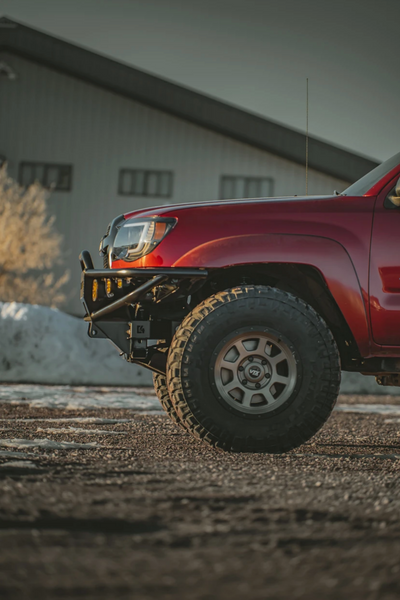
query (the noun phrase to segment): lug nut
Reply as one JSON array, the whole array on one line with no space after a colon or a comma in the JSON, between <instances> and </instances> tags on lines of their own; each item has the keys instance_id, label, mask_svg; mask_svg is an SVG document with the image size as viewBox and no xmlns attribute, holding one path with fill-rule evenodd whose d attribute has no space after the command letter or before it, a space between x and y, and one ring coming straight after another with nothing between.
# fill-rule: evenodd
<instances>
[{"instance_id":1,"label":"lug nut","mask_svg":"<svg viewBox=\"0 0 400 600\"><path fill-rule=\"evenodd\" d=\"M241 371L245 370L244 369L244 367L243 366L239 366L238 370Z\"/></svg>"},{"instance_id":2,"label":"lug nut","mask_svg":"<svg viewBox=\"0 0 400 600\"><path fill-rule=\"evenodd\" d=\"M251 363L254 359L254 357L253 356L249 356L248 359Z\"/></svg>"},{"instance_id":3,"label":"lug nut","mask_svg":"<svg viewBox=\"0 0 400 600\"><path fill-rule=\"evenodd\" d=\"M256 383L255 385L256 389L259 389L261 387L260 383Z\"/></svg>"},{"instance_id":4,"label":"lug nut","mask_svg":"<svg viewBox=\"0 0 400 600\"><path fill-rule=\"evenodd\" d=\"M242 382L243 385L247 385L247 383L248 383L246 379L245 378Z\"/></svg>"},{"instance_id":5,"label":"lug nut","mask_svg":"<svg viewBox=\"0 0 400 600\"><path fill-rule=\"evenodd\" d=\"M267 360L263 359L262 361L262 365L267 365Z\"/></svg>"},{"instance_id":6,"label":"lug nut","mask_svg":"<svg viewBox=\"0 0 400 600\"><path fill-rule=\"evenodd\" d=\"M271 377L272 376L268 373L266 373L265 376L266 379L270 379Z\"/></svg>"}]
</instances>

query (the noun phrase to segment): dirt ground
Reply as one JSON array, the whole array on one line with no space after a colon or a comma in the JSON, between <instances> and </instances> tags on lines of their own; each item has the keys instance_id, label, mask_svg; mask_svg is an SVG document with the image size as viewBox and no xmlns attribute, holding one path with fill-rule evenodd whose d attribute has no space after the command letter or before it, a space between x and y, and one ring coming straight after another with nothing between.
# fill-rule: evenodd
<instances>
[{"instance_id":1,"label":"dirt ground","mask_svg":"<svg viewBox=\"0 0 400 600\"><path fill-rule=\"evenodd\" d=\"M240 599L327 599L398 600L400 596L400 418L381 414L335 412L321 432L309 443L286 455L233 455L204 447L160 414L141 414L128 409L68 410L41 408L20 404L0 404L1 429L0 466L0 598L5 599L166 599L231 600ZM342 404L383 402L400 405L400 398L346 397L340 399ZM29 446L29 440L41 439L41 446ZM51 442L73 443L61 449Z\"/></svg>"}]
</instances>

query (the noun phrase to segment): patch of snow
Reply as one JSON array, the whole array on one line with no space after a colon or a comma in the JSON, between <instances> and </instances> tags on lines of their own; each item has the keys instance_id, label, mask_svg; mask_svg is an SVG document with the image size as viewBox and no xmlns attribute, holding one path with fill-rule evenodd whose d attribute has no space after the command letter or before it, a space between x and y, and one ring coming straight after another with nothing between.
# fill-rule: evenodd
<instances>
[{"instance_id":1,"label":"patch of snow","mask_svg":"<svg viewBox=\"0 0 400 600\"><path fill-rule=\"evenodd\" d=\"M76 449L80 448L83 449L102 448L103 446L94 442L88 443L62 442L57 442L45 438L43 439L26 440L24 439L0 439L0 446L7 447L23 448L28 447L39 447L49 449Z\"/></svg>"},{"instance_id":2,"label":"patch of snow","mask_svg":"<svg viewBox=\"0 0 400 600\"><path fill-rule=\"evenodd\" d=\"M15 404L25 404L31 407L40 408L49 408L73 410L107 408L121 408L134 410L140 412L161 413L163 409L155 395L139 394L134 389L126 388L73 387L69 386L51 386L22 384L10 385L0 385L0 402Z\"/></svg>"},{"instance_id":3,"label":"patch of snow","mask_svg":"<svg viewBox=\"0 0 400 600\"><path fill-rule=\"evenodd\" d=\"M352 405L340 404L335 407L334 411L337 411L355 413L384 414L382 415L393 414L397 415L400 414L400 405L380 404L354 404Z\"/></svg>"},{"instance_id":4,"label":"patch of snow","mask_svg":"<svg viewBox=\"0 0 400 600\"><path fill-rule=\"evenodd\" d=\"M23 460L19 461L11 461L0 464L0 468L5 468L3 467L10 468L31 468L36 469L37 465L31 461L26 461Z\"/></svg>"},{"instance_id":5,"label":"patch of snow","mask_svg":"<svg viewBox=\"0 0 400 600\"><path fill-rule=\"evenodd\" d=\"M340 458L351 459L364 459L369 458L387 460L385 459L396 460L400 460L400 454L357 454L339 453L341 454L334 453L330 454L326 453L309 453L305 452L303 453L297 453L289 454L289 456L303 457L311 457L320 459L322 457L330 459L336 459ZM286 455L280 455L282 458Z\"/></svg>"},{"instance_id":6,"label":"patch of snow","mask_svg":"<svg viewBox=\"0 0 400 600\"><path fill-rule=\"evenodd\" d=\"M7 458L26 458L36 456L34 453L29 453L14 451L8 451L0 450L0 457Z\"/></svg>"},{"instance_id":7,"label":"patch of snow","mask_svg":"<svg viewBox=\"0 0 400 600\"><path fill-rule=\"evenodd\" d=\"M49 418L43 417L41 418L1 418L0 422L12 423L16 423L45 422L63 423L72 422L82 423L101 424L108 424L125 423L132 422L132 419L113 419L101 418L89 417L53 418Z\"/></svg>"},{"instance_id":8,"label":"patch of snow","mask_svg":"<svg viewBox=\"0 0 400 600\"><path fill-rule=\"evenodd\" d=\"M93 435L95 434L110 435L125 435L129 432L123 431L104 430L94 429L86 429L71 427L66 428L62 428L40 427L35 430L41 432L64 433L70 434L73 433L77 433Z\"/></svg>"},{"instance_id":9,"label":"patch of snow","mask_svg":"<svg viewBox=\"0 0 400 600\"><path fill-rule=\"evenodd\" d=\"M152 377L150 371L123 360L109 341L104 339L92 340L87 335L87 324L83 320L66 314L56 309L35 305L0 302L0 323L2 342L0 349L0 382L35 382L44 384L115 385L152 385Z\"/></svg>"},{"instance_id":10,"label":"patch of snow","mask_svg":"<svg viewBox=\"0 0 400 600\"><path fill-rule=\"evenodd\" d=\"M348 372L342 371L341 376L342 376L341 380L340 393L343 394L377 395L381 395L400 396L400 388L385 386L381 386L377 384L374 376L365 376L359 373Z\"/></svg>"}]
</instances>

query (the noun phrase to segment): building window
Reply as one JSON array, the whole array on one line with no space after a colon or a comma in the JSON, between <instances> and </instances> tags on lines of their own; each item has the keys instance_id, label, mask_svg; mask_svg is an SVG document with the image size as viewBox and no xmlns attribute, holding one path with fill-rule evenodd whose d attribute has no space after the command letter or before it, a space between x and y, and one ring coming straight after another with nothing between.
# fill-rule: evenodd
<instances>
[{"instance_id":1,"label":"building window","mask_svg":"<svg viewBox=\"0 0 400 600\"><path fill-rule=\"evenodd\" d=\"M36 181L40 183L45 187L61 191L69 191L72 187L72 166L70 165L55 164L36 162L21 162L19 169L19 180L22 186L28 186Z\"/></svg>"},{"instance_id":2,"label":"building window","mask_svg":"<svg viewBox=\"0 0 400 600\"><path fill-rule=\"evenodd\" d=\"M172 196L173 178L173 173L169 171L140 170L135 169L121 169L119 175L118 194L130 196L140 196L163 197L168 198Z\"/></svg>"},{"instance_id":3,"label":"building window","mask_svg":"<svg viewBox=\"0 0 400 600\"><path fill-rule=\"evenodd\" d=\"M222 176L220 182L220 198L223 199L245 198L268 197L273 195L273 178L230 176Z\"/></svg>"}]
</instances>

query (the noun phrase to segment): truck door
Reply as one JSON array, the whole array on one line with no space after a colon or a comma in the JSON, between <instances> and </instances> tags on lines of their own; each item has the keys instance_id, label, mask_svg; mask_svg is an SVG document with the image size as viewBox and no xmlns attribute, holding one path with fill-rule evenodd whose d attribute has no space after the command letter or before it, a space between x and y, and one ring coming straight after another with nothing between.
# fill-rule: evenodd
<instances>
[{"instance_id":1,"label":"truck door","mask_svg":"<svg viewBox=\"0 0 400 600\"><path fill-rule=\"evenodd\" d=\"M377 198L375 205L371 245L370 270L370 285L369 290L372 333L373 340L378 344L392 346L400 346L400 196L396 196L400 189L396 186L397 176L383 191Z\"/></svg>"}]
</instances>

